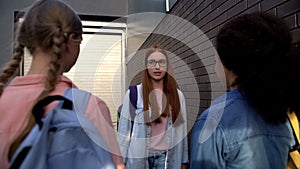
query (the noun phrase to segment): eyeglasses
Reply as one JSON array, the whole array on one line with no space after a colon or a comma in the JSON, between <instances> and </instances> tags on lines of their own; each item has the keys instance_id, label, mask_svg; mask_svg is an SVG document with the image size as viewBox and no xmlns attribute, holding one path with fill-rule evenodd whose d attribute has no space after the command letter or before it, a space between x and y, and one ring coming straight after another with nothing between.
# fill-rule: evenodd
<instances>
[{"instance_id":1,"label":"eyeglasses","mask_svg":"<svg viewBox=\"0 0 300 169\"><path fill-rule=\"evenodd\" d=\"M151 67L155 67L157 63L158 63L160 67L162 67L166 66L167 63L166 60L162 59L157 61L155 60L147 60L147 66Z\"/></svg>"}]
</instances>

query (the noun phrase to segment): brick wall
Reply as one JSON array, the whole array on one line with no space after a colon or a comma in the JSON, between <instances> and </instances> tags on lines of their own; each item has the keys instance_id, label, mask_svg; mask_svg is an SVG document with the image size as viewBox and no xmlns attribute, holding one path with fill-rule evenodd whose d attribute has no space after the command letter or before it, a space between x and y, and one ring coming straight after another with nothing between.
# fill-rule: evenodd
<instances>
[{"instance_id":1,"label":"brick wall","mask_svg":"<svg viewBox=\"0 0 300 169\"><path fill-rule=\"evenodd\" d=\"M175 70L175 77L181 90L185 94L188 113L189 125L189 129L193 126L195 118L205 109L210 105L210 101L224 92L224 87L219 83L214 71L215 56L216 52L214 48L215 40L216 35L222 25L232 18L242 14L258 11L262 11L280 16L289 24L293 38L293 44L294 48L300 51L300 0L178 0L164 20L142 46L142 48L146 48L153 44L161 44L165 46L170 53L170 57ZM142 57L139 55L132 58L128 63L128 74L134 74L132 78L134 83L138 83L140 76L136 72L131 65L140 65Z\"/></svg>"}]
</instances>

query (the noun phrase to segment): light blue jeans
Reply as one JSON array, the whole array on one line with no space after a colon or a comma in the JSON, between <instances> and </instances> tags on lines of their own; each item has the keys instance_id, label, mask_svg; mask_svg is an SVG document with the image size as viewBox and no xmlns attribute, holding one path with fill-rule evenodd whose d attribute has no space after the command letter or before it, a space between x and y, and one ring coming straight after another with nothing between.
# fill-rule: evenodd
<instances>
[{"instance_id":1,"label":"light blue jeans","mask_svg":"<svg viewBox=\"0 0 300 169\"><path fill-rule=\"evenodd\" d=\"M166 153L167 152L162 152L164 153L160 153L158 154L152 155L149 157L148 158L149 169L165 169Z\"/></svg>"}]
</instances>

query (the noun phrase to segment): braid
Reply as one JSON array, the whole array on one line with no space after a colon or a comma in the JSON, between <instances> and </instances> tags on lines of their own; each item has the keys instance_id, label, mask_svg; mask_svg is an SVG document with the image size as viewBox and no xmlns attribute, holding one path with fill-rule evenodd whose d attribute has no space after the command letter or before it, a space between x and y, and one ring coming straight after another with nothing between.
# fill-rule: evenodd
<instances>
[{"instance_id":1,"label":"braid","mask_svg":"<svg viewBox=\"0 0 300 169\"><path fill-rule=\"evenodd\" d=\"M60 67L62 60L61 49L65 41L65 37L64 37L62 32L61 29L57 29L57 30L53 39L53 55L49 64L49 68L47 76L47 78L45 81L45 86L44 90L37 99L37 102L47 96L55 89L55 86L58 81Z\"/></svg>"},{"instance_id":2,"label":"braid","mask_svg":"<svg viewBox=\"0 0 300 169\"><path fill-rule=\"evenodd\" d=\"M22 57L24 54L24 46L22 45L18 45L15 49L16 52L14 57L13 58L8 64L7 68L4 69L2 75L0 77L0 96L2 95L3 89L3 88L7 83L12 76L15 75L15 74L19 68Z\"/></svg>"},{"instance_id":3,"label":"braid","mask_svg":"<svg viewBox=\"0 0 300 169\"><path fill-rule=\"evenodd\" d=\"M18 136L10 145L8 155L8 160L10 161L12 158L14 154L18 148L19 146L29 133L34 126L35 125L35 121L34 117L31 112L29 116L29 120L26 127L22 131Z\"/></svg>"},{"instance_id":4,"label":"braid","mask_svg":"<svg viewBox=\"0 0 300 169\"><path fill-rule=\"evenodd\" d=\"M8 68L5 69L0 77L0 84L1 82L0 91L2 95L3 87L8 81L16 72L19 68L22 57L24 54L24 46L22 45L18 45L15 50L16 53L12 61L8 64ZM50 64L48 76L48 80L45 85L45 89L38 98L37 102L46 96L52 91L55 89L55 85L57 81L57 74L55 70L59 70L59 61L61 57L59 49L58 52L54 52L54 56L53 56ZM29 116L29 120L26 126L19 136L14 140L10 146L10 148L8 154L8 158L10 161L12 157L15 152L19 146L34 126L35 125L35 121L34 117L30 112ZM55 39L53 44L58 44L60 43L55 43ZM62 44L62 40L61 43L59 44Z\"/></svg>"},{"instance_id":5,"label":"braid","mask_svg":"<svg viewBox=\"0 0 300 169\"><path fill-rule=\"evenodd\" d=\"M61 49L65 41L65 37L64 37L62 32L61 29L57 29L57 31L53 39L53 55L50 62L48 74L48 80L46 81L45 90L49 91L49 92L53 91L57 82L58 75L60 68L62 60Z\"/></svg>"},{"instance_id":6,"label":"braid","mask_svg":"<svg viewBox=\"0 0 300 169\"><path fill-rule=\"evenodd\" d=\"M55 86L58 81L58 71L60 68L62 56L61 53L61 46L62 48L64 41L65 43L65 38L63 35L62 31L59 30L61 29L58 29L53 39L53 55L50 62L48 74L47 78L44 91L40 94L36 101L36 103L47 96L55 89ZM10 161L12 157L15 152L19 146L29 133L34 126L35 125L35 121L34 117L32 113L30 113L29 116L29 120L26 127L24 129L21 133L13 142L10 146L9 152L8 154L8 158Z\"/></svg>"},{"instance_id":7,"label":"braid","mask_svg":"<svg viewBox=\"0 0 300 169\"><path fill-rule=\"evenodd\" d=\"M9 66L0 77L0 95L2 92L3 88L9 80L10 77L15 74L20 64L21 59L24 54L24 46L29 49L30 54L32 54L38 49L44 52L53 52L50 59L49 68L44 83L45 87L41 94L37 98L35 103L48 96L51 92L55 90L55 87L59 79L61 72L60 70L62 61L62 50L66 42L66 38L63 33L73 32L82 33L82 24L77 14L67 5L61 1L55 0L48 1L36 1L26 13L25 18L19 30L17 39L20 44L15 50L16 54ZM8 158L10 159L19 146L34 126L35 124L35 120L32 113L28 113L28 122L17 137L12 143L9 148Z\"/></svg>"}]
</instances>

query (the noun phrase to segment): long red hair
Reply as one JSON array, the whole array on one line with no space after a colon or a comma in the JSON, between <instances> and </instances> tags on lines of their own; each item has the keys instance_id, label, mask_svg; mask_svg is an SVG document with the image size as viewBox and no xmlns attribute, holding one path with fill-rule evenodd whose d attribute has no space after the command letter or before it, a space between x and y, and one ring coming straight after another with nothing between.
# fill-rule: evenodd
<instances>
[{"instance_id":1,"label":"long red hair","mask_svg":"<svg viewBox=\"0 0 300 169\"><path fill-rule=\"evenodd\" d=\"M173 76L173 70L171 65L166 51L164 47L159 45L155 45L150 47L146 53L144 63L145 68L142 73L142 85L143 107L145 123L149 125L154 122L155 123L161 123L161 117L167 117L171 114L173 125L175 126L183 123L183 118L180 112L181 108L177 89L177 85L176 81ZM152 83L151 78L148 72L147 66L146 65L148 57L155 52L159 52L163 54L166 58L167 64L167 70L165 75L163 78L163 91L164 95L163 99L162 107L165 108L159 117L158 104L151 104L151 116L149 110L149 103L157 103L156 96L151 93L154 89Z\"/></svg>"}]
</instances>

